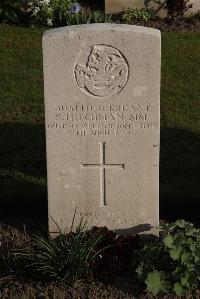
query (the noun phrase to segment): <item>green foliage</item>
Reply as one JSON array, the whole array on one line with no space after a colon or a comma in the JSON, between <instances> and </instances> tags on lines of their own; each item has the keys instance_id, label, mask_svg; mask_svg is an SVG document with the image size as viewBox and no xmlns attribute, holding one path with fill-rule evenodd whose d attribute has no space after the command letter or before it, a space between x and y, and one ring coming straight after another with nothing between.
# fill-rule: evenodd
<instances>
[{"instance_id":1,"label":"green foliage","mask_svg":"<svg viewBox=\"0 0 200 299\"><path fill-rule=\"evenodd\" d=\"M35 236L34 240L36 248L35 253L26 254L25 257L30 263L29 267L34 271L40 273L44 277L67 284L71 283L77 279L81 279L86 278L91 275L90 270L90 265L93 261L105 248L97 251L96 246L104 239L105 235L102 231L98 231L92 235L88 234L86 230L86 222L81 221L79 225L73 233L72 231L68 234L64 234L60 232L58 236L54 238L50 236L47 238Z\"/></svg>"},{"instance_id":2,"label":"green foliage","mask_svg":"<svg viewBox=\"0 0 200 299\"><path fill-rule=\"evenodd\" d=\"M166 289L165 284L165 277L164 272L160 271L154 271L149 273L148 272L147 279L146 278L145 282L149 291L154 295L165 292Z\"/></svg>"},{"instance_id":3,"label":"green foliage","mask_svg":"<svg viewBox=\"0 0 200 299\"><path fill-rule=\"evenodd\" d=\"M99 11L92 11L85 9L75 0L42 0L40 1L36 0L28 1L24 0L20 0L10 1L0 0L0 22L36 25L42 26L55 27L59 26L72 25L84 24L95 23L107 23L111 22L112 15L107 15Z\"/></svg>"},{"instance_id":4,"label":"green foliage","mask_svg":"<svg viewBox=\"0 0 200 299\"><path fill-rule=\"evenodd\" d=\"M92 23L111 23L112 21L112 15L110 14L104 14L100 12L102 11L94 11L91 13L91 17Z\"/></svg>"},{"instance_id":5,"label":"green foliage","mask_svg":"<svg viewBox=\"0 0 200 299\"><path fill-rule=\"evenodd\" d=\"M155 19L155 14L152 10L145 8L135 8L133 9L129 9L126 11L122 13L122 20L125 22L130 23L134 21L148 21L154 19Z\"/></svg>"},{"instance_id":6,"label":"green foliage","mask_svg":"<svg viewBox=\"0 0 200 299\"><path fill-rule=\"evenodd\" d=\"M53 25L61 26L64 25L69 12L71 13L70 10L75 2L75 0L44 0L42 1L34 0L32 1L28 1L29 9L28 9L31 14L31 23L37 25L47 26L51 27Z\"/></svg>"},{"instance_id":7,"label":"green foliage","mask_svg":"<svg viewBox=\"0 0 200 299\"><path fill-rule=\"evenodd\" d=\"M178 220L174 223L165 225L161 227L161 235L159 239L152 243L148 244L142 249L138 253L139 264L136 271L140 280L146 284L148 289L153 295L162 294L166 292L174 292L179 296L187 294L189 291L193 291L200 286L200 230L195 228L192 223L187 222L183 220Z\"/></svg>"},{"instance_id":8,"label":"green foliage","mask_svg":"<svg viewBox=\"0 0 200 299\"><path fill-rule=\"evenodd\" d=\"M102 11L97 11L89 12L89 13L83 10L81 10L81 11L75 14L68 13L68 14L65 21L66 23L66 25L77 25L81 24L98 23L108 23L112 22L112 15L107 15L100 12Z\"/></svg>"},{"instance_id":9,"label":"green foliage","mask_svg":"<svg viewBox=\"0 0 200 299\"><path fill-rule=\"evenodd\" d=\"M57 26L61 26L68 25L67 22L68 19L70 15L76 15L76 13L73 13L71 10L72 6L78 1L72 0L51 0L50 4L47 7L46 11L49 12L50 12L49 17L47 20L51 20L52 18L52 25ZM45 6L43 8L45 11ZM45 21L45 17L43 20Z\"/></svg>"},{"instance_id":10,"label":"green foliage","mask_svg":"<svg viewBox=\"0 0 200 299\"><path fill-rule=\"evenodd\" d=\"M106 15L100 11L90 11L83 9L77 1L73 0L52 0L47 2L43 2L38 4L37 0L33 1L35 2L31 2L30 10L32 13L32 23L36 25L51 26L58 27L56 26L77 25L82 24L111 22L112 15Z\"/></svg>"}]
</instances>

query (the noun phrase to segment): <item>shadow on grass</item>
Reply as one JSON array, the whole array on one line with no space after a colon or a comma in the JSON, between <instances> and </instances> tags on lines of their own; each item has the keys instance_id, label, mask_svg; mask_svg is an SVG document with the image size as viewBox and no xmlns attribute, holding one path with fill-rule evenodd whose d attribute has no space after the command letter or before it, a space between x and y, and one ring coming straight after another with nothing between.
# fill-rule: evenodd
<instances>
[{"instance_id":1,"label":"shadow on grass","mask_svg":"<svg viewBox=\"0 0 200 299\"><path fill-rule=\"evenodd\" d=\"M47 217L47 196L46 179L45 136L44 125L40 124L10 123L0 124L0 204L0 217L4 216L21 217Z\"/></svg>"},{"instance_id":2,"label":"shadow on grass","mask_svg":"<svg viewBox=\"0 0 200 299\"><path fill-rule=\"evenodd\" d=\"M184 218L187 220L200 223L199 209L200 207L200 136L192 133L186 129L172 128L164 128L161 129L161 143L160 166L160 218L168 220L174 220L178 218Z\"/></svg>"},{"instance_id":3,"label":"shadow on grass","mask_svg":"<svg viewBox=\"0 0 200 299\"><path fill-rule=\"evenodd\" d=\"M43 217L47 218L47 198L46 175L46 163L45 136L44 125L40 124L10 123L0 124L0 217L8 216L17 217ZM185 129L173 128L169 128L163 127L161 131L160 187L160 215L161 219L172 220L179 218L184 218L195 222L199 220L200 197L200 136L196 135Z\"/></svg>"}]
</instances>

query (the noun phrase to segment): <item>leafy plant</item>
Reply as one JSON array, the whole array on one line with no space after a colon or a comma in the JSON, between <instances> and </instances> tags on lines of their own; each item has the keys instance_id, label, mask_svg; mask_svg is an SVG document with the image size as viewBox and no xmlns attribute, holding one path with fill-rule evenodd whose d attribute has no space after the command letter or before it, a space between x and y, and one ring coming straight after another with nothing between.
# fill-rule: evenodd
<instances>
[{"instance_id":1,"label":"leafy plant","mask_svg":"<svg viewBox=\"0 0 200 299\"><path fill-rule=\"evenodd\" d=\"M183 220L178 220L174 223L161 226L161 236L155 241L146 245L145 247L138 252L138 259L139 263L136 270L140 281L146 284L147 288L153 295L162 294L166 292L174 292L179 296L184 295L200 286L200 230L195 228L192 223L187 222Z\"/></svg>"},{"instance_id":2,"label":"leafy plant","mask_svg":"<svg viewBox=\"0 0 200 299\"><path fill-rule=\"evenodd\" d=\"M134 21L147 21L155 18L155 13L151 10L147 8L135 8L133 9L129 9L126 11L122 13L122 20L126 22L130 23Z\"/></svg>"},{"instance_id":3,"label":"leafy plant","mask_svg":"<svg viewBox=\"0 0 200 299\"><path fill-rule=\"evenodd\" d=\"M49 3L49 8L51 12L52 16L52 24L55 26L60 26L67 25L67 21L70 15L74 15L79 14L80 10L81 12L81 7L77 1L73 0L51 0L50 5Z\"/></svg>"},{"instance_id":4,"label":"leafy plant","mask_svg":"<svg viewBox=\"0 0 200 299\"><path fill-rule=\"evenodd\" d=\"M29 266L33 270L42 274L42 276L59 281L66 284L70 283L77 279L85 278L91 275L90 269L90 265L93 261L105 248L101 248L98 252L95 248L105 237L105 235L102 231L98 231L92 235L88 235L87 231L85 230L86 226L86 222L81 221L79 225L73 233L72 231L68 234L64 234L60 232L58 236L54 238L50 236L47 238L36 236L34 239L36 248L35 252L24 256L31 262Z\"/></svg>"},{"instance_id":5,"label":"leafy plant","mask_svg":"<svg viewBox=\"0 0 200 299\"><path fill-rule=\"evenodd\" d=\"M155 271L148 273L147 278L145 281L146 284L149 291L154 295L158 294L159 293L165 292L166 288L165 276L164 272L155 270Z\"/></svg>"},{"instance_id":6,"label":"leafy plant","mask_svg":"<svg viewBox=\"0 0 200 299\"><path fill-rule=\"evenodd\" d=\"M81 9L81 7L79 3L75 0L39 0L41 1L35 0L31 0L33 1L28 1L28 6L29 6L28 10L31 14L31 22L34 24L40 25L47 26L51 27L53 25L57 26L61 26L66 25L66 20L69 14L77 14Z\"/></svg>"},{"instance_id":7,"label":"leafy plant","mask_svg":"<svg viewBox=\"0 0 200 299\"><path fill-rule=\"evenodd\" d=\"M93 23L108 23L112 22L112 14L105 14L100 11L96 10L97 11L93 11L91 14L92 17L91 18Z\"/></svg>"},{"instance_id":8,"label":"leafy plant","mask_svg":"<svg viewBox=\"0 0 200 299\"><path fill-rule=\"evenodd\" d=\"M97 256L90 265L90 267L94 277L98 278L105 278L106 276L110 276L114 274L131 271L132 270L132 266L130 262L131 261L133 252L138 249L139 239L138 235L134 236L128 235L118 235L114 232L105 227L92 227L92 229L88 231L88 235L93 235L99 232L103 233L106 237L99 243L97 245L95 249L97 252L103 248L105 248L100 255Z\"/></svg>"},{"instance_id":9,"label":"leafy plant","mask_svg":"<svg viewBox=\"0 0 200 299\"><path fill-rule=\"evenodd\" d=\"M110 23L112 20L112 15L107 15L103 13L101 13L101 11L86 12L88 11L81 10L80 12L71 14L72 13L68 13L68 14L66 17L66 25L77 25L81 24L98 23Z\"/></svg>"},{"instance_id":10,"label":"leafy plant","mask_svg":"<svg viewBox=\"0 0 200 299\"><path fill-rule=\"evenodd\" d=\"M32 23L39 25L47 26L51 27L52 26L56 26L75 25L93 23L98 23L111 22L112 15L106 15L100 11L89 11L85 9L75 0L47 0L39 1L35 0L30 3L29 11L31 12L32 16Z\"/></svg>"}]
</instances>

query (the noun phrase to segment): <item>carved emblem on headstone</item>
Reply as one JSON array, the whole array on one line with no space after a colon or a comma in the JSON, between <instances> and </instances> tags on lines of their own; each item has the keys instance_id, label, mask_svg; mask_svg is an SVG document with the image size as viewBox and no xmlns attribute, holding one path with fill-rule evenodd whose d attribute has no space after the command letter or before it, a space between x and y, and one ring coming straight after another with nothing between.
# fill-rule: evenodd
<instances>
[{"instance_id":1,"label":"carved emblem on headstone","mask_svg":"<svg viewBox=\"0 0 200 299\"><path fill-rule=\"evenodd\" d=\"M129 68L126 60L120 51L110 46L104 45L94 45L87 59L85 66L80 64L76 64L74 69L76 82L81 89L91 95L99 97L106 97L111 96L117 93L125 86L128 79Z\"/></svg>"}]
</instances>

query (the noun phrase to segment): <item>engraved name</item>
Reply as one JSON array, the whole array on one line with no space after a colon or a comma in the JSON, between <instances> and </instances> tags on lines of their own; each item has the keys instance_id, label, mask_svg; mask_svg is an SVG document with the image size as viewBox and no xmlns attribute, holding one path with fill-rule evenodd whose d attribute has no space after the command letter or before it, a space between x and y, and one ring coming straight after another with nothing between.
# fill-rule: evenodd
<instances>
[{"instance_id":1,"label":"engraved name","mask_svg":"<svg viewBox=\"0 0 200 299\"><path fill-rule=\"evenodd\" d=\"M97 112L101 111L122 112L128 111L131 112L143 112L147 111L148 112L150 110L151 106L150 104L134 105L128 104L112 105L114 104L96 105L86 105L80 104L82 105L75 104L71 104L69 105L60 105L56 106L58 112L64 111L77 112L84 111L82 112L93 111Z\"/></svg>"},{"instance_id":2,"label":"engraved name","mask_svg":"<svg viewBox=\"0 0 200 299\"><path fill-rule=\"evenodd\" d=\"M134 105L130 104L95 104L93 105L77 104L59 105L55 106L55 118L53 121L49 121L46 125L48 129L64 130L65 134L69 136L125 136L131 136L133 137L145 130L158 130L158 122L152 119L152 110L151 105L147 103L148 104L138 104Z\"/></svg>"}]
</instances>

